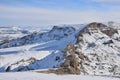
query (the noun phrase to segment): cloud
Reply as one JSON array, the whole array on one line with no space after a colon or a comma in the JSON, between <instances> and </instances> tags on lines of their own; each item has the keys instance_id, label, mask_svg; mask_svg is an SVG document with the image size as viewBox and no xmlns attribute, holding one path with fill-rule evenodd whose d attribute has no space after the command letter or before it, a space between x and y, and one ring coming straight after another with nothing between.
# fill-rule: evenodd
<instances>
[{"instance_id":1,"label":"cloud","mask_svg":"<svg viewBox=\"0 0 120 80\"><path fill-rule=\"evenodd\" d=\"M110 3L120 3L120 0L90 0L93 1L97 2Z\"/></svg>"},{"instance_id":2,"label":"cloud","mask_svg":"<svg viewBox=\"0 0 120 80\"><path fill-rule=\"evenodd\" d=\"M16 7L4 6L0 6L0 23L1 21L0 25L11 25L20 26L18 25L23 26L27 25L36 26L43 26L57 24L74 24L83 23L92 22L96 21L101 22L112 20L120 21L120 14L119 16L120 10L116 11L110 10L112 11L103 12L92 10L81 11L77 11L59 10L47 9L31 7Z\"/></svg>"}]
</instances>

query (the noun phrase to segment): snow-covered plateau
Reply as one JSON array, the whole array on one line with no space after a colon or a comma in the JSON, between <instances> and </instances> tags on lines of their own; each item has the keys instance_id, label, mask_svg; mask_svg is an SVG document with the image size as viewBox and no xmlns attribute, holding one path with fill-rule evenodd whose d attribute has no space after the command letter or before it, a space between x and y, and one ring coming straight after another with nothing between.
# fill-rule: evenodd
<instances>
[{"instance_id":1,"label":"snow-covered plateau","mask_svg":"<svg viewBox=\"0 0 120 80\"><path fill-rule=\"evenodd\" d=\"M79 80L103 80L119 80L120 78L120 24L115 22L103 23L94 22L92 23L85 24L67 25L61 25L53 26L50 31L50 26L49 29L45 29L41 28L41 29L33 32L21 29L17 27L0 27L0 35L1 33L0 40L0 80L49 80L74 80L72 79Z\"/></svg>"}]
</instances>

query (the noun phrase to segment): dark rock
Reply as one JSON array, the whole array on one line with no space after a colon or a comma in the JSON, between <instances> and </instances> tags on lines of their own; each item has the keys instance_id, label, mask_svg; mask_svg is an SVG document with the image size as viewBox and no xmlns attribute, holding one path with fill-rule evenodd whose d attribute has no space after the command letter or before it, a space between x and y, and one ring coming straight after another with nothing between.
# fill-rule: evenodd
<instances>
[{"instance_id":1,"label":"dark rock","mask_svg":"<svg viewBox=\"0 0 120 80\"><path fill-rule=\"evenodd\" d=\"M63 71L63 73L72 74L80 74L80 70L78 68L78 61L75 55L75 49L73 45L74 44L69 43L66 49L65 50L65 58L66 56L65 60L66 59L64 63L61 65L60 69L57 69Z\"/></svg>"}]
</instances>

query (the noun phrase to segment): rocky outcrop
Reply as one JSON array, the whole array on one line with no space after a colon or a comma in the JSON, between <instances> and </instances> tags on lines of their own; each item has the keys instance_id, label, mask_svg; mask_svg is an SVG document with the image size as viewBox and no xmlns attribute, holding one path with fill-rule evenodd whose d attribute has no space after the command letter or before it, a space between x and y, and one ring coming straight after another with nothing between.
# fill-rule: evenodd
<instances>
[{"instance_id":1,"label":"rocky outcrop","mask_svg":"<svg viewBox=\"0 0 120 80\"><path fill-rule=\"evenodd\" d=\"M85 28L80 31L79 34L80 35L84 33L90 33L88 34L97 33L100 31L107 35L111 37L113 34L118 33L116 29L113 28L101 23L94 22L89 24L85 27Z\"/></svg>"},{"instance_id":2,"label":"rocky outcrop","mask_svg":"<svg viewBox=\"0 0 120 80\"><path fill-rule=\"evenodd\" d=\"M65 62L61 65L60 70L61 70L66 73L71 74L80 74L80 71L78 67L78 62L75 51L74 45L71 43L70 42L65 50Z\"/></svg>"},{"instance_id":3,"label":"rocky outcrop","mask_svg":"<svg viewBox=\"0 0 120 80\"><path fill-rule=\"evenodd\" d=\"M77 36L77 41L75 45L76 46L75 50L78 55L79 60L78 58L78 60L80 65L79 64L80 71L81 73L95 75L116 75L120 76L120 65L119 60L120 62L120 57L118 56L120 52L119 50L120 48L118 45L120 42L112 38L113 35L114 37L114 34L118 34L119 37L119 34L117 33L117 29L114 29L107 26L101 23L92 23L90 24L82 30L79 33L78 38Z\"/></svg>"},{"instance_id":4,"label":"rocky outcrop","mask_svg":"<svg viewBox=\"0 0 120 80\"><path fill-rule=\"evenodd\" d=\"M45 73L49 73L62 74L80 74L80 69L78 68L79 62L78 64L78 60L76 56L74 45L71 43L69 43L66 48L64 52L64 57L65 61L56 69L50 69L46 71L38 71L36 72Z\"/></svg>"},{"instance_id":5,"label":"rocky outcrop","mask_svg":"<svg viewBox=\"0 0 120 80\"><path fill-rule=\"evenodd\" d=\"M23 71L32 70L32 69L28 67L28 65L33 63L37 60L33 57L30 58L26 60L23 59L15 63L8 66L5 71L7 72L12 71ZM18 66L20 67L17 67Z\"/></svg>"}]
</instances>

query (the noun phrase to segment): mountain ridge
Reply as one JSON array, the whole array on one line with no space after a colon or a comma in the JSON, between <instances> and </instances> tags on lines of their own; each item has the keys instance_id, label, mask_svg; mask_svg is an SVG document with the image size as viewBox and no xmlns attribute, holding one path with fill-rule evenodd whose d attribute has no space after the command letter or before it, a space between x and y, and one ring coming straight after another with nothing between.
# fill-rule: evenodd
<instances>
[{"instance_id":1,"label":"mountain ridge","mask_svg":"<svg viewBox=\"0 0 120 80\"><path fill-rule=\"evenodd\" d=\"M37 46L32 46L28 49L23 51L25 53L37 52L41 53L41 51L49 51L49 55L41 59L39 59L35 57L31 58L30 56L28 59L20 59L19 58L18 63L13 62L13 63L6 66L5 69L7 71L25 71L41 69L49 69L49 68L53 69L52 72L56 73L56 71L64 74L64 73L71 74L78 74L97 75L103 75L116 76L120 76L120 62L119 64L120 58L120 45L119 47L120 41L119 42L120 36L120 31L118 28L108 25L102 24L104 23L93 22L93 23L82 25L76 30L75 28L69 27L60 27L54 26L53 29L48 32L49 36L51 39L46 40L45 44L39 44L43 42L41 42L39 43L35 41L35 44L36 42ZM54 35L55 36L51 38L50 34ZM70 47L69 49L69 45L72 45L71 49ZM14 48L15 46L10 46L12 50L12 47ZM23 46L18 46L18 50L19 48L19 47L23 48L21 47ZM30 44L25 45L28 46L32 44ZM67 36L65 35L67 32ZM31 59L33 59L32 61L31 63ZM26 40L28 38L27 36ZM30 39L33 40L35 39ZM10 48L5 48L8 49ZM30 59L30 63L29 61Z\"/></svg>"}]
</instances>

